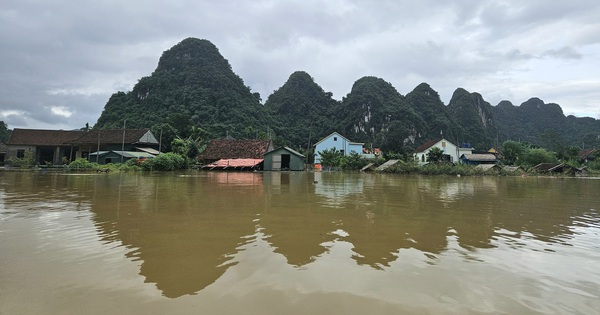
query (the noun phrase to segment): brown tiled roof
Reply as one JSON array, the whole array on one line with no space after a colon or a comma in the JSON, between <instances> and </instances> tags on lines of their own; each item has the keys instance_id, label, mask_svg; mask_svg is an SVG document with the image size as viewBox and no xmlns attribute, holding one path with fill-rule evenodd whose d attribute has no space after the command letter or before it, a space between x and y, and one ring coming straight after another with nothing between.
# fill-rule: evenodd
<instances>
[{"instance_id":1,"label":"brown tiled roof","mask_svg":"<svg viewBox=\"0 0 600 315\"><path fill-rule=\"evenodd\" d=\"M198 159L203 160L234 159L262 159L265 153L272 148L271 142L268 140L234 140L220 139L218 140L212 140L203 152L198 155Z\"/></svg>"},{"instance_id":2,"label":"brown tiled roof","mask_svg":"<svg viewBox=\"0 0 600 315\"><path fill-rule=\"evenodd\" d=\"M578 154L579 159L582 160L586 159L589 155L593 154L596 150L597 149L594 148L590 149L580 150Z\"/></svg>"},{"instance_id":3,"label":"brown tiled roof","mask_svg":"<svg viewBox=\"0 0 600 315\"><path fill-rule=\"evenodd\" d=\"M53 146L66 145L71 141L80 137L86 133L85 131L73 130L48 130L26 129L21 129L15 128L6 145L21 145L44 146Z\"/></svg>"},{"instance_id":4,"label":"brown tiled roof","mask_svg":"<svg viewBox=\"0 0 600 315\"><path fill-rule=\"evenodd\" d=\"M423 152L443 139L435 139L427 142L416 148L415 151L417 153Z\"/></svg>"},{"instance_id":5,"label":"brown tiled roof","mask_svg":"<svg viewBox=\"0 0 600 315\"><path fill-rule=\"evenodd\" d=\"M99 141L104 144L118 144L123 142L123 129L103 129L99 130L91 130L83 135L79 138L72 141L71 143L76 144L87 144L96 143ZM145 129L125 129L125 143L146 143L139 140L150 130L147 128ZM100 136L100 139L97 138Z\"/></svg>"},{"instance_id":6,"label":"brown tiled roof","mask_svg":"<svg viewBox=\"0 0 600 315\"><path fill-rule=\"evenodd\" d=\"M0 153L5 153L7 152L7 148L6 144L0 142Z\"/></svg>"}]
</instances>

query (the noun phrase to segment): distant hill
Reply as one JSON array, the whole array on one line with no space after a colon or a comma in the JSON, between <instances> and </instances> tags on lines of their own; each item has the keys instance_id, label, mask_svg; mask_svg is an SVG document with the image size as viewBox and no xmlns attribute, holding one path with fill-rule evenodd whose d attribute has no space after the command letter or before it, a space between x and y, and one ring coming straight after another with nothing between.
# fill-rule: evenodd
<instances>
[{"instance_id":1,"label":"distant hill","mask_svg":"<svg viewBox=\"0 0 600 315\"><path fill-rule=\"evenodd\" d=\"M269 96L264 106L272 120L270 125L274 128L276 134L283 143L294 148L306 148L318 141L317 137L329 134L335 131L334 120L334 111L338 105L338 101L334 100L331 92L325 92L313 79L307 72L297 71L290 76L286 83Z\"/></svg>"},{"instance_id":2,"label":"distant hill","mask_svg":"<svg viewBox=\"0 0 600 315\"><path fill-rule=\"evenodd\" d=\"M189 37L163 53L156 69L150 76L141 78L131 92L117 92L111 96L96 124L95 128L120 128L126 119L129 128L146 127L161 128L183 134L192 126L197 126L207 131L211 137L224 137L228 134L234 137L258 137L260 131L266 134L267 120L258 93L253 94L240 77L233 72L230 65L211 42Z\"/></svg>"},{"instance_id":3,"label":"distant hill","mask_svg":"<svg viewBox=\"0 0 600 315\"><path fill-rule=\"evenodd\" d=\"M387 151L402 151L406 145L412 146L426 128L424 120L411 107L406 100L391 84L380 78L372 77L363 77L354 83L350 93L343 99L336 113L338 129L346 136L354 141L368 143Z\"/></svg>"},{"instance_id":4,"label":"distant hill","mask_svg":"<svg viewBox=\"0 0 600 315\"><path fill-rule=\"evenodd\" d=\"M352 140L381 148L385 151L406 152L429 140L443 136L451 141L470 144L481 151L500 145L506 140L524 141L548 148L573 145L590 147L599 143L600 120L589 118L565 117L559 105L532 98L517 107L506 100L493 107L478 93L457 88L447 106L440 99L439 94L426 83L420 84L404 97L388 82L381 78L364 77L357 80L348 94L340 101L333 99L331 92L325 92L307 72L295 71L282 86L269 96L263 107L259 93L252 93L213 44L207 40L187 38L162 54L156 69L150 76L141 78L131 91L114 93L109 99L94 128L121 128L125 119L128 128L151 127L154 132L164 132L166 144L176 135L184 137L199 133L208 138L222 138L227 135L237 138L271 138L279 145L287 145L296 149L309 147L333 131L337 131Z\"/></svg>"}]
</instances>

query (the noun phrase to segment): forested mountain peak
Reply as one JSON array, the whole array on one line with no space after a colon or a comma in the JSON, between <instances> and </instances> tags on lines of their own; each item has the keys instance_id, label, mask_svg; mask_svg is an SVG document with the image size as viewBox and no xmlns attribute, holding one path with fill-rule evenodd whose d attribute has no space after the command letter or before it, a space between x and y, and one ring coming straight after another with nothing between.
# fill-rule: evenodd
<instances>
[{"instance_id":1,"label":"forested mountain peak","mask_svg":"<svg viewBox=\"0 0 600 315\"><path fill-rule=\"evenodd\" d=\"M415 112L420 115L426 124L426 131L423 135L423 138L428 139L439 137L441 131L447 139L455 139L460 133L460 128L453 120L446 105L441 100L438 92L432 89L428 83L421 83L412 91L406 95L406 99Z\"/></svg>"},{"instance_id":2,"label":"forested mountain peak","mask_svg":"<svg viewBox=\"0 0 600 315\"><path fill-rule=\"evenodd\" d=\"M534 97L521 104L520 108L525 111L530 112L534 112L538 111L545 112L557 116L564 116L562 109L558 104L552 103L545 104L543 100L536 97Z\"/></svg>"},{"instance_id":3,"label":"forested mountain peak","mask_svg":"<svg viewBox=\"0 0 600 315\"><path fill-rule=\"evenodd\" d=\"M217 47L209 41L204 39L191 38L187 38L164 52L160 58L155 73L163 71L170 72L175 72L185 70L191 66L199 70L212 70L231 71L231 67L226 59L220 53Z\"/></svg>"},{"instance_id":4,"label":"forested mountain peak","mask_svg":"<svg viewBox=\"0 0 600 315\"><path fill-rule=\"evenodd\" d=\"M158 133L160 129L167 134L167 139L176 135L187 136L192 127L199 127L205 130L209 137L222 137L228 134L237 138L252 138L258 136L259 130L266 131L266 120L258 93L252 94L241 78L233 72L229 63L219 52L215 45L206 39L187 38L163 53L156 69L151 76L141 78L130 93L116 92L108 101L103 112L94 128L120 128L126 119L128 127L151 127Z\"/></svg>"},{"instance_id":5,"label":"forested mountain peak","mask_svg":"<svg viewBox=\"0 0 600 315\"><path fill-rule=\"evenodd\" d=\"M380 78L369 76L358 79L354 84L350 93L343 98L339 112L341 123L341 129L344 134L355 141L371 143L384 149L398 151L404 150L405 145L414 143L424 129L424 123L421 117L414 112L405 99L390 83Z\"/></svg>"},{"instance_id":6,"label":"forested mountain peak","mask_svg":"<svg viewBox=\"0 0 600 315\"><path fill-rule=\"evenodd\" d=\"M117 91L109 99L94 128L122 128L125 121L127 128L151 127L156 134L163 133L163 143L168 144L175 136L186 137L201 135L208 139L220 138L228 135L238 138L272 138L277 145L285 144L295 148L310 148L311 144L336 130L353 141L364 142L391 152L406 152L428 140L439 137L441 131L447 139L459 142L468 142L482 150L505 140L522 140L541 145L544 139L563 137L567 143L576 143L580 139L597 137L600 133L600 120L571 117L566 118L558 104L546 104L538 98L532 98L518 107L505 100L493 107L478 93L472 93L462 88L456 88L448 105L442 102L438 93L428 83L421 83L404 98L392 84L379 77L367 76L355 81L349 93L339 101L332 98L332 93L324 91L307 72L299 71L292 73L284 84L270 95L262 107L259 93L252 93L214 44L205 39L187 38L167 50L161 55L156 68L150 76L142 77L130 92Z\"/></svg>"},{"instance_id":7,"label":"forested mountain peak","mask_svg":"<svg viewBox=\"0 0 600 315\"><path fill-rule=\"evenodd\" d=\"M484 147L490 144L491 140L495 138L497 134L492 113L493 111L492 106L487 102L483 98L480 93L470 93L466 90L462 88L457 88L453 94L448 106L451 116L458 125L462 127L463 131L461 137L460 142L468 142L477 147Z\"/></svg>"},{"instance_id":8,"label":"forested mountain peak","mask_svg":"<svg viewBox=\"0 0 600 315\"><path fill-rule=\"evenodd\" d=\"M286 83L269 96L264 106L267 112L271 115L273 123L272 126L285 144L295 148L308 146L308 141L313 142L314 138L324 136L334 131L331 117L338 102L332 98L332 93L324 91L314 80L309 74L303 71L296 71L290 75Z\"/></svg>"}]
</instances>

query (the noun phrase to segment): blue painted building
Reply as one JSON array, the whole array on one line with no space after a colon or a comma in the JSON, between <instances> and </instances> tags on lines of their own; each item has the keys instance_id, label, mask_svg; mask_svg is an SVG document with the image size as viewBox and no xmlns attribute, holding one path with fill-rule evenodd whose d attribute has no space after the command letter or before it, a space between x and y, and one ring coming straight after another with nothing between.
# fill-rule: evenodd
<instances>
[{"instance_id":1,"label":"blue painted building","mask_svg":"<svg viewBox=\"0 0 600 315\"><path fill-rule=\"evenodd\" d=\"M319 152L326 150L330 150L334 148L339 151L344 155L348 155L353 152L360 154L362 154L363 150L363 143L352 142L343 136L336 132L334 132L321 140L315 144L315 164L321 164L320 156Z\"/></svg>"}]
</instances>

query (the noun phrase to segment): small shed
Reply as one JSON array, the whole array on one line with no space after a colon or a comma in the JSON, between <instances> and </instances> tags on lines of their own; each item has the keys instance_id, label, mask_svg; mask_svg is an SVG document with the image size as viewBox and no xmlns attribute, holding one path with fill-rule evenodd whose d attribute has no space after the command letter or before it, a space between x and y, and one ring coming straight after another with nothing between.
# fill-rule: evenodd
<instances>
[{"instance_id":1,"label":"small shed","mask_svg":"<svg viewBox=\"0 0 600 315\"><path fill-rule=\"evenodd\" d=\"M288 147L280 147L264 154L264 171L278 171L282 170L297 171L303 171L304 169L305 156L294 150Z\"/></svg>"}]
</instances>

